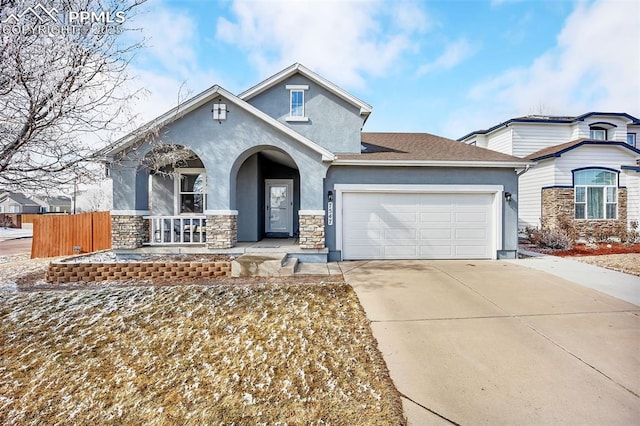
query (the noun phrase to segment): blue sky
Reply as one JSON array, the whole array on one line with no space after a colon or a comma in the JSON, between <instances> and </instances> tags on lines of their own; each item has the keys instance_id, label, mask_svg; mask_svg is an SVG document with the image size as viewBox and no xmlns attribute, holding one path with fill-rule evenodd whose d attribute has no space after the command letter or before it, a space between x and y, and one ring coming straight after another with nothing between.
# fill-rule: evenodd
<instances>
[{"instance_id":1,"label":"blue sky","mask_svg":"<svg viewBox=\"0 0 640 426\"><path fill-rule=\"evenodd\" d=\"M640 118L640 2L628 0L606 1L528 1L506 0L480 1L392 1L360 0L356 1L148 0L144 12L131 20L148 40L147 47L136 56L130 71L138 77L137 83L150 92L134 106L146 121L175 106L179 100L217 84L237 94L298 61L374 107L364 131L427 132L456 139L473 130L489 127L514 116L529 114L576 115L590 111L626 112Z\"/></svg>"}]
</instances>

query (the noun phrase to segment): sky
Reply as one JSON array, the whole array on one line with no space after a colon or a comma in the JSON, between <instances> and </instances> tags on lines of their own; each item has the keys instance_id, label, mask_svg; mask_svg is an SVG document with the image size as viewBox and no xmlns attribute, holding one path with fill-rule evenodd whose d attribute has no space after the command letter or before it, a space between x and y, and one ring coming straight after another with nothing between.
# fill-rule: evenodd
<instances>
[{"instance_id":1,"label":"sky","mask_svg":"<svg viewBox=\"0 0 640 426\"><path fill-rule=\"evenodd\" d=\"M456 139L474 130L487 128L511 118L528 114L577 115L591 111L626 112L640 119L640 1L630 0L583 1L453 0L446 1L372 0L342 1L174 0L148 0L142 12L129 21L146 39L146 47L139 51L128 70L148 93L133 106L143 121L150 120L216 83L236 95L292 64L299 62L374 107L363 131L425 132Z\"/></svg>"}]
</instances>

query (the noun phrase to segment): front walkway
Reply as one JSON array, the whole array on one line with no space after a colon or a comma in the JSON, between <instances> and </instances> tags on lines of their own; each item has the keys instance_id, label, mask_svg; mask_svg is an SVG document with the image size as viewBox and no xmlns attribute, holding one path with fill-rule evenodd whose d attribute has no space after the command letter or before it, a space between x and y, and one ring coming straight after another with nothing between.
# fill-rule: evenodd
<instances>
[{"instance_id":1,"label":"front walkway","mask_svg":"<svg viewBox=\"0 0 640 426\"><path fill-rule=\"evenodd\" d=\"M492 261L379 261L375 262L341 262L346 282L354 288L372 324L372 329L396 386L402 394L406 414L412 425L433 424L636 424L640 418L640 383L637 379L640 368L640 307L540 271L519 266L516 262Z\"/></svg>"}]
</instances>

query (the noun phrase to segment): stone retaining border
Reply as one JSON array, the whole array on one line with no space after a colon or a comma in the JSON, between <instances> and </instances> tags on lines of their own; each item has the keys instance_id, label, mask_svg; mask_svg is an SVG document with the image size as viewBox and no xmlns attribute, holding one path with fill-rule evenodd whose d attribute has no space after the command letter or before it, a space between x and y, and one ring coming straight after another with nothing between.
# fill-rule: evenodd
<instances>
[{"instance_id":1,"label":"stone retaining border","mask_svg":"<svg viewBox=\"0 0 640 426\"><path fill-rule=\"evenodd\" d=\"M213 278L231 276L231 261L215 261L211 262L137 262L124 263L122 262L96 263L51 263L45 275L46 281L55 283L103 281L110 280L148 279L172 277Z\"/></svg>"}]
</instances>

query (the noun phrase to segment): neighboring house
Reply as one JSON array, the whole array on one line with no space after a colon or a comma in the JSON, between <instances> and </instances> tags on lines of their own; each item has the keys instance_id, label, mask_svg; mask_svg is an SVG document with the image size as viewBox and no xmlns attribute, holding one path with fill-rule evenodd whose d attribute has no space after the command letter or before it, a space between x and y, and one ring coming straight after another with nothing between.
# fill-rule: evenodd
<instances>
[{"instance_id":1,"label":"neighboring house","mask_svg":"<svg viewBox=\"0 0 640 426\"><path fill-rule=\"evenodd\" d=\"M299 242L294 255L304 262L348 259L515 258L517 249L517 210L510 197L517 197L517 171L530 163L519 158L424 133L364 133L360 132L373 108L300 64L294 64L237 96L215 85L119 141L104 157L113 180L112 236L114 250L136 249L144 245L174 246L178 253L182 244L201 244L212 252L240 253L246 242L259 241L267 237L297 237ZM176 170L168 165L152 170L142 166L154 150L141 134L153 129L165 143L188 147L193 156Z\"/></svg>"},{"instance_id":2,"label":"neighboring house","mask_svg":"<svg viewBox=\"0 0 640 426\"><path fill-rule=\"evenodd\" d=\"M20 193L12 193L6 192L0 195L0 213L14 213L37 214L40 210L40 205L31 199Z\"/></svg>"},{"instance_id":3,"label":"neighboring house","mask_svg":"<svg viewBox=\"0 0 640 426\"><path fill-rule=\"evenodd\" d=\"M612 233L624 228L633 221L640 221L640 120L626 113L592 112L575 117L530 116L511 119L488 129L473 132L459 139L465 143L528 159L537 163L519 178L518 206L519 212L519 228L555 226L560 221L567 220L575 226L583 236Z\"/></svg>"},{"instance_id":4,"label":"neighboring house","mask_svg":"<svg viewBox=\"0 0 640 426\"><path fill-rule=\"evenodd\" d=\"M35 197L32 199L40 205L40 213L72 213L72 201L70 197L62 196L44 196L42 197Z\"/></svg>"}]
</instances>

